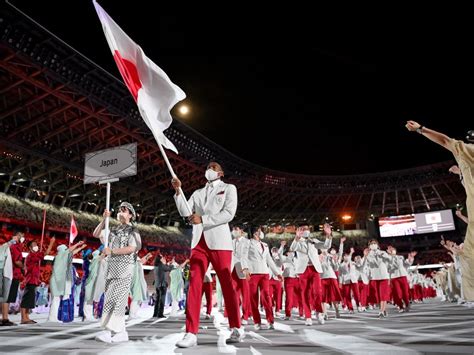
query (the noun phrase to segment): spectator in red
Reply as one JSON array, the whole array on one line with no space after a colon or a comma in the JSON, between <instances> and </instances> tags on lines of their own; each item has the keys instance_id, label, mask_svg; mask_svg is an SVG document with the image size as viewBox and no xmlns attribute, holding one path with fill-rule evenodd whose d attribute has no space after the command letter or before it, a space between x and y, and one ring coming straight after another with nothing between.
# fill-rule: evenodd
<instances>
[{"instance_id":1,"label":"spectator in red","mask_svg":"<svg viewBox=\"0 0 474 355\"><path fill-rule=\"evenodd\" d=\"M35 240L28 242L29 253L25 260L25 278L26 284L25 289L20 306L21 308L21 324L35 324L36 322L30 319L29 316L30 310L36 307L35 303L36 295L36 288L40 283L40 268L41 262L44 258L45 254L41 251ZM50 254L52 248L56 238L52 237L46 253L46 255Z\"/></svg>"},{"instance_id":2,"label":"spectator in red","mask_svg":"<svg viewBox=\"0 0 474 355\"><path fill-rule=\"evenodd\" d=\"M9 303L15 303L17 298L19 286L22 275L21 271L23 267L22 246L25 239L24 235L25 234L17 230L12 237L10 244L10 251L12 259L13 269L13 277L8 297L7 302L2 304L2 320L0 326L12 326L17 324L12 322L8 319Z\"/></svg>"}]
</instances>

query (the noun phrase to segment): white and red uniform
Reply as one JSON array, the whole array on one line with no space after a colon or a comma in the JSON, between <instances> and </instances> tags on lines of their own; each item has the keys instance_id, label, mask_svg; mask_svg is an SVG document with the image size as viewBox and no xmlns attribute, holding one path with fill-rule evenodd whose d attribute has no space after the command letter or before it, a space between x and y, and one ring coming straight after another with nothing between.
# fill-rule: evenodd
<instances>
[{"instance_id":1,"label":"white and red uniform","mask_svg":"<svg viewBox=\"0 0 474 355\"><path fill-rule=\"evenodd\" d=\"M355 265L356 273L358 281L359 294L360 300L360 305L363 307L367 307L368 303L369 286L369 282L368 271L366 267L365 265L364 267L364 260L363 258L357 263L356 261Z\"/></svg>"},{"instance_id":2,"label":"white and red uniform","mask_svg":"<svg viewBox=\"0 0 474 355\"><path fill-rule=\"evenodd\" d=\"M283 282L278 279L277 275L273 273L270 268L270 277L269 284L270 296L271 302L273 307L275 307L275 312L280 312L282 308L282 300ZM282 274L283 270L282 266L282 262L279 256L272 256L273 261L280 271L280 275Z\"/></svg>"},{"instance_id":3,"label":"white and red uniform","mask_svg":"<svg viewBox=\"0 0 474 355\"><path fill-rule=\"evenodd\" d=\"M302 238L298 240L295 238L289 250L297 252L296 271L299 277L302 295L303 305L306 320L311 318L311 309L314 308L318 313L323 313L322 304L322 291L320 275L323 272L319 258L318 249L328 249L331 247L332 239L328 238L323 242L313 238Z\"/></svg>"},{"instance_id":4,"label":"white and red uniform","mask_svg":"<svg viewBox=\"0 0 474 355\"><path fill-rule=\"evenodd\" d=\"M342 302L342 297L337 278L335 271L338 267L337 263L334 259L332 255L328 254L321 254L320 258L322 270L321 276L322 292L322 301L325 303Z\"/></svg>"},{"instance_id":5,"label":"white and red uniform","mask_svg":"<svg viewBox=\"0 0 474 355\"><path fill-rule=\"evenodd\" d=\"M370 250L368 255L364 259L364 265L368 265L367 266L370 272L370 278L369 287L372 291L374 295L376 304L385 301L390 301L390 296L389 275L387 266L391 259L389 255L384 251L378 250Z\"/></svg>"},{"instance_id":6,"label":"white and red uniform","mask_svg":"<svg viewBox=\"0 0 474 355\"><path fill-rule=\"evenodd\" d=\"M295 260L294 256L287 256L283 255L283 246L279 250L279 257L282 262L283 270L285 296L285 316L290 318L291 314L292 307L299 307L300 316L304 315L303 314L302 301L301 297L301 293L298 276L296 272L295 264Z\"/></svg>"},{"instance_id":7,"label":"white and red uniform","mask_svg":"<svg viewBox=\"0 0 474 355\"><path fill-rule=\"evenodd\" d=\"M412 258L406 260L403 256L397 255L391 255L391 260L389 264L390 280L394 302L400 309L409 308L409 286L407 277L408 273L407 269L411 266L413 262Z\"/></svg>"},{"instance_id":8,"label":"white and red uniform","mask_svg":"<svg viewBox=\"0 0 474 355\"><path fill-rule=\"evenodd\" d=\"M353 297L356 303L357 307L360 307L360 300L359 293L357 272L356 268L355 263L350 260L352 254L350 254L348 261L344 261L342 256L343 252L343 243L340 244L339 259L339 282L342 286L342 294L345 306L351 311L353 311L352 298Z\"/></svg>"},{"instance_id":9,"label":"white and red uniform","mask_svg":"<svg viewBox=\"0 0 474 355\"><path fill-rule=\"evenodd\" d=\"M250 242L248 257L248 264L251 275L250 282L249 281L250 291L251 305L254 324L261 324L261 317L259 311L259 289L260 291L260 299L265 310L266 318L269 324L273 324L274 320L274 316L269 293L269 267L275 275L280 275L283 273L275 264L270 254L269 249L267 244L252 238Z\"/></svg>"},{"instance_id":10,"label":"white and red uniform","mask_svg":"<svg viewBox=\"0 0 474 355\"><path fill-rule=\"evenodd\" d=\"M244 269L248 269L248 253L250 245L250 241L246 238L241 236L234 239L233 242L232 269L232 278L235 291L242 306L242 318L247 321L251 313L250 294L249 283L243 271Z\"/></svg>"},{"instance_id":11,"label":"white and red uniform","mask_svg":"<svg viewBox=\"0 0 474 355\"><path fill-rule=\"evenodd\" d=\"M190 270L190 281L186 306L186 333L198 334L204 275L210 262L213 266L221 285L229 321L229 328L241 328L240 310L237 295L234 291L231 273L232 251L233 250L231 233L228 223L233 220L237 207L237 188L233 185L224 183L220 179L206 184L204 188L195 191L187 202L193 212L201 216L202 224L193 224L193 236L191 245ZM179 213L184 217L190 216L190 211L186 208L185 199L182 193L174 196Z\"/></svg>"}]
</instances>

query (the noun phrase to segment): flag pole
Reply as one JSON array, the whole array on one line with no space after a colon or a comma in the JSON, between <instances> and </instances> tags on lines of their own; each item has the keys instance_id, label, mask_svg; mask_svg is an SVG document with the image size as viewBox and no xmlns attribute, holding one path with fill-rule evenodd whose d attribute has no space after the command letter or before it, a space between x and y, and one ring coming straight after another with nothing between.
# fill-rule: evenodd
<instances>
[{"instance_id":1,"label":"flag pole","mask_svg":"<svg viewBox=\"0 0 474 355\"><path fill-rule=\"evenodd\" d=\"M177 178L177 177L170 163L166 153L161 143L157 140L157 145L158 143L159 148L167 166L173 178ZM181 188L180 186L179 191L180 193L183 197L184 202L190 216L191 215L193 214L193 212L187 201Z\"/></svg>"},{"instance_id":2,"label":"flag pole","mask_svg":"<svg viewBox=\"0 0 474 355\"><path fill-rule=\"evenodd\" d=\"M109 219L111 219L107 216L105 220L104 245L104 247L108 247L109 227ZM112 183L108 182L106 184L106 208L110 213L110 198L111 188L111 184Z\"/></svg>"},{"instance_id":3,"label":"flag pole","mask_svg":"<svg viewBox=\"0 0 474 355\"><path fill-rule=\"evenodd\" d=\"M42 251L44 236L45 231L46 215L46 208L44 208L43 211L43 221L42 230L40 246L40 250Z\"/></svg>"}]
</instances>

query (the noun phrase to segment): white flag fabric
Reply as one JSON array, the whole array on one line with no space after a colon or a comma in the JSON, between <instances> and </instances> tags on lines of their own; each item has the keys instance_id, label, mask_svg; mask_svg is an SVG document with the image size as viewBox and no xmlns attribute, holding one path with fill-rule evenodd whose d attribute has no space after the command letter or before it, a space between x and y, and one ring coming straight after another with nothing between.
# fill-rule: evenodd
<instances>
[{"instance_id":1,"label":"white flag fabric","mask_svg":"<svg viewBox=\"0 0 474 355\"><path fill-rule=\"evenodd\" d=\"M167 129L172 123L172 118L170 112L177 102L183 100L186 96L184 92L170 80L166 73L148 58L143 51L115 22L95 0L92 0L100 20L108 43L120 72L125 82L136 102L141 115L145 122L152 132L156 140L166 148L178 153L176 147L164 136L163 131Z\"/></svg>"}]
</instances>

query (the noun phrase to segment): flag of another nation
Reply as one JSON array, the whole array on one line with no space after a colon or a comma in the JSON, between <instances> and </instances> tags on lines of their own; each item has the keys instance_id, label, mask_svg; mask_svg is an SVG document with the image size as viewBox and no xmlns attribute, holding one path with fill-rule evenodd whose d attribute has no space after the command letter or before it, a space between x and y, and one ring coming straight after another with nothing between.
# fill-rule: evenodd
<instances>
[{"instance_id":1,"label":"flag of another nation","mask_svg":"<svg viewBox=\"0 0 474 355\"><path fill-rule=\"evenodd\" d=\"M73 214L71 217L70 234L70 238L69 243L71 244L73 243L75 239L78 234L78 230L74 219Z\"/></svg>"},{"instance_id":2,"label":"flag of another nation","mask_svg":"<svg viewBox=\"0 0 474 355\"><path fill-rule=\"evenodd\" d=\"M92 0L100 20L108 43L119 70L126 84L137 104L142 117L152 132L156 140L166 148L172 150L177 153L176 147L164 136L163 131L167 129L172 123L172 119L170 111L176 103L182 100L186 97L185 93L176 85L172 83L167 74L147 57L142 50L115 22L95 0Z\"/></svg>"}]
</instances>

